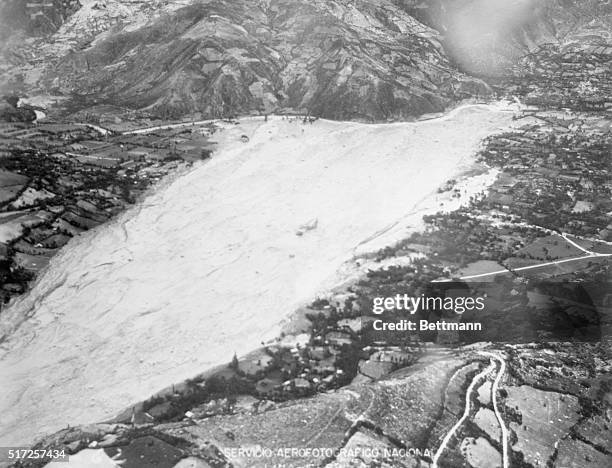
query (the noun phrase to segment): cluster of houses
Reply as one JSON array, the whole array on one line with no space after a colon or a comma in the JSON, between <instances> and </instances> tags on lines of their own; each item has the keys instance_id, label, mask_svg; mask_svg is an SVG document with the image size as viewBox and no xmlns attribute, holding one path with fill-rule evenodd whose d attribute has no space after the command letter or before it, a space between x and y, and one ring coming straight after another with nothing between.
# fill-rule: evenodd
<instances>
[{"instance_id":1,"label":"cluster of houses","mask_svg":"<svg viewBox=\"0 0 612 468\"><path fill-rule=\"evenodd\" d=\"M612 209L612 182L609 177L609 150L611 142L610 132L594 121L570 115L563 119L543 114L541 123L528 126L518 130L490 138L481 156L487 163L503 168L504 172L483 202L485 208L518 215L527 222L549 228L581 235L598 236L607 241L610 236L610 213Z\"/></svg>"},{"instance_id":2,"label":"cluster of houses","mask_svg":"<svg viewBox=\"0 0 612 468\"><path fill-rule=\"evenodd\" d=\"M537 106L542 109L554 107L559 108L569 108L579 111L603 111L612 109L612 84L609 78L609 64L612 59L612 47L605 44L573 45L562 47L556 44L546 44L522 59L515 67L514 75L508 86L510 93L523 96L525 104Z\"/></svg>"},{"instance_id":3,"label":"cluster of houses","mask_svg":"<svg viewBox=\"0 0 612 468\"><path fill-rule=\"evenodd\" d=\"M118 166L133 167L138 163L148 163L176 159L182 159L188 161L195 161L208 158L212 152L212 148L206 138L202 136L182 133L165 131L160 134L134 135L106 138L102 140L83 140L73 143L67 147L66 154L76 158L83 163L105 167L114 167Z\"/></svg>"},{"instance_id":4,"label":"cluster of houses","mask_svg":"<svg viewBox=\"0 0 612 468\"><path fill-rule=\"evenodd\" d=\"M339 387L348 383L370 381L380 378L396 369L413 361L418 353L418 347L390 346L385 343L372 343L364 341L364 320L361 316L360 308L354 300L347 300L348 294L341 293L329 300L317 300L307 308L300 311L312 323L309 333L298 336L292 344L281 343L265 347L264 351L229 365L242 376L255 379L254 394L259 397L270 400L282 400L304 396Z\"/></svg>"},{"instance_id":5,"label":"cluster of houses","mask_svg":"<svg viewBox=\"0 0 612 468\"><path fill-rule=\"evenodd\" d=\"M48 123L33 125L22 123L0 123L0 151L5 155L11 151L37 150L57 157L68 156L77 160L84 164L102 167L135 166L129 162L140 163L151 163L174 159L182 159L188 161L194 161L209 158L213 148L207 137L208 134L189 129L159 130L155 133L136 135L116 135L110 132L102 134L92 126L81 124Z\"/></svg>"},{"instance_id":6,"label":"cluster of houses","mask_svg":"<svg viewBox=\"0 0 612 468\"><path fill-rule=\"evenodd\" d=\"M280 344L266 347L265 370L257 381L255 387L256 394L261 397L274 400L298 397L337 387L350 381L355 375L354 370L346 366L347 359L361 354L359 333L360 327L352 328L343 323L338 311L330 303L313 307L308 312L318 317L309 335L302 341L289 346Z\"/></svg>"}]
</instances>

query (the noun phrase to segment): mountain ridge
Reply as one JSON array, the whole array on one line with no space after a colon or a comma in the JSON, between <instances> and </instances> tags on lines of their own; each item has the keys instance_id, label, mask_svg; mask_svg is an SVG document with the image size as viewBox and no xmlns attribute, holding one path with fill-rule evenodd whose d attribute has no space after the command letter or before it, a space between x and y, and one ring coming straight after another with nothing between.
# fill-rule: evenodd
<instances>
[{"instance_id":1,"label":"mountain ridge","mask_svg":"<svg viewBox=\"0 0 612 468\"><path fill-rule=\"evenodd\" d=\"M429 112L439 112L457 100L477 94L489 94L490 90L484 82L457 72L446 56L435 30L422 24L390 1L331 2L319 1L305 3L289 0L265 2L233 2L211 1L187 5L140 25L105 32L82 50L74 50L53 61L47 60L35 85L51 94L69 96L74 108L82 109L104 104L143 110L166 119L197 113L204 117L225 117L238 114L269 113L278 111L308 113L328 118L364 120L402 119Z\"/></svg>"},{"instance_id":2,"label":"mountain ridge","mask_svg":"<svg viewBox=\"0 0 612 468\"><path fill-rule=\"evenodd\" d=\"M255 7L249 2L236 2L228 9L226 2L212 2L190 5L137 30L120 33L63 60L44 78L51 87L55 84L61 91L70 90L87 100L92 90L101 90L107 99L95 97L98 101L151 111L168 119L199 111L203 117L224 117L240 114L275 112L280 109L338 119L377 120L441 111L454 100L461 97L461 88L487 93L484 83L456 72L445 57L436 32L396 9L387 10L370 2L360 2L364 10L377 8L377 16L347 5L336 11L337 2L273 2L269 8Z\"/></svg>"},{"instance_id":3,"label":"mountain ridge","mask_svg":"<svg viewBox=\"0 0 612 468\"><path fill-rule=\"evenodd\" d=\"M5 50L3 63L12 60L3 88L17 89L27 95L48 94L62 101L61 116L81 111L102 114L105 107L111 115L124 118L135 111L138 116L171 119L188 117L213 118L272 113L303 113L334 119L369 121L403 120L445 109L466 98L491 96L488 78L504 76L519 59L546 42L567 41L580 34L604 36L610 21L610 7L600 0L584 2L553 0L538 3L530 0L507 2L475 0L358 0L313 1L273 0L224 2L220 0L139 2L132 0L82 1L82 7L73 13L50 38L34 39Z\"/></svg>"}]
</instances>

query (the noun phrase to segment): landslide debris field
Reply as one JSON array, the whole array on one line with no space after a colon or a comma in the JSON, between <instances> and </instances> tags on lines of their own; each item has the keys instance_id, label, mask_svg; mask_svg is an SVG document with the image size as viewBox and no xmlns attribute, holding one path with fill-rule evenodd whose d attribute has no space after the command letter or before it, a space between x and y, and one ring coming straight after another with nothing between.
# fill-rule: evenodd
<instances>
[{"instance_id":1,"label":"landslide debris field","mask_svg":"<svg viewBox=\"0 0 612 468\"><path fill-rule=\"evenodd\" d=\"M232 126L218 133L219 149L213 158L148 197L146 201L100 229L86 233L55 257L29 293L1 313L4 327L17 327L4 343L0 367L5 380L1 390L3 397L2 441L29 442L35 434L58 429L69 421L86 423L107 417L162 388L192 376L213 365L224 363L234 353L243 354L257 348L262 340L277 337L279 321L310 300L354 253L355 248L363 249L393 226L396 241L405 236L411 223L420 223L422 214L439 209L437 186L471 166L480 139L507 126L513 114L498 106L467 106L442 119L386 126L322 121L304 124L301 120L259 119ZM60 420L55 408L64 407Z\"/></svg>"}]
</instances>

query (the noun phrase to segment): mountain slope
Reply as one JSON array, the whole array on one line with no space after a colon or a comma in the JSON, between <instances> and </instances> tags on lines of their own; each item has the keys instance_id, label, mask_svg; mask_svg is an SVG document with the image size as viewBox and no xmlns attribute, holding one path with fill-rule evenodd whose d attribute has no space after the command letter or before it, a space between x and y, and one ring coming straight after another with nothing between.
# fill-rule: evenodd
<instances>
[{"instance_id":1,"label":"mountain slope","mask_svg":"<svg viewBox=\"0 0 612 468\"><path fill-rule=\"evenodd\" d=\"M195 3L152 20L143 26L115 31L96 41L87 49L68 54L46 70L42 83L44 89L74 97L79 109L101 103L147 110L164 118L199 112L205 117L220 117L229 115L278 111L306 112L324 117L375 120L399 118L442 110L455 100L475 94L486 94L489 90L484 83L458 73L448 60L435 30L422 24L390 1L324 1L300 2L295 0L254 2L243 0L229 2L215 0Z\"/></svg>"},{"instance_id":2,"label":"mountain slope","mask_svg":"<svg viewBox=\"0 0 612 468\"><path fill-rule=\"evenodd\" d=\"M605 46L611 42L612 6L604 0L502 0L316 0L305 2L294 0L223 1L163 0L144 2L137 0L80 0L81 9L61 9L52 13L64 21L51 37L14 40L16 35L1 48L0 70L4 76L0 87L4 94L53 95L64 101L64 113L86 110L100 113L101 105L110 105L112 117L136 110L140 114L164 118L195 116L202 118L277 112L297 112L337 119L377 120L398 119L440 111L461 99L490 94L489 86L473 76L503 78L521 58L545 44ZM32 27L21 13L19 24L32 33Z\"/></svg>"},{"instance_id":3,"label":"mountain slope","mask_svg":"<svg viewBox=\"0 0 612 468\"><path fill-rule=\"evenodd\" d=\"M612 5L605 0L400 0L402 7L415 18L440 32L445 49L453 61L465 72L482 76L504 76L518 59L534 51L543 44L604 44L610 41L612 26Z\"/></svg>"}]
</instances>

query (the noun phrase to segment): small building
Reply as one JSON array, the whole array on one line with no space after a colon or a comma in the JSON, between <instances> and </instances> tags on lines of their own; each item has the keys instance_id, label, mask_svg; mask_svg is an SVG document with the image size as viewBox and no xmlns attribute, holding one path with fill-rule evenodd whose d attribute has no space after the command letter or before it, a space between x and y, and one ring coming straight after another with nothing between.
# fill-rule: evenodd
<instances>
[{"instance_id":1,"label":"small building","mask_svg":"<svg viewBox=\"0 0 612 468\"><path fill-rule=\"evenodd\" d=\"M310 390L311 386L311 383L307 380L303 378L295 378L292 383L296 390L301 390L305 391Z\"/></svg>"}]
</instances>

